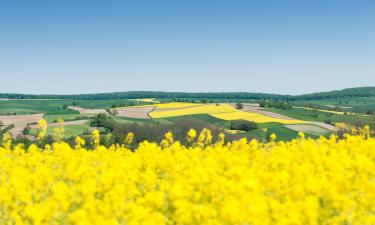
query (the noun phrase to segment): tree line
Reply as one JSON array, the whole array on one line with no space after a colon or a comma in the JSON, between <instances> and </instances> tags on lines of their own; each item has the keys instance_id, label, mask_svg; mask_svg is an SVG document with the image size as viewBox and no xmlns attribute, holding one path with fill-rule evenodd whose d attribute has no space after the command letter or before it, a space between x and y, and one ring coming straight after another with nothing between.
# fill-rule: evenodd
<instances>
[{"instance_id":1,"label":"tree line","mask_svg":"<svg viewBox=\"0 0 375 225\"><path fill-rule=\"evenodd\" d=\"M111 93L78 94L76 95L36 95L32 94L0 93L0 98L11 99L61 99L84 100L102 100L125 99L150 98L156 98L160 99L171 98L178 99L176 98L191 99L249 99L260 100L264 99L288 101L305 100L315 100L337 98L362 97L375 97L375 87L362 87L360 88L351 88L333 91L299 95L286 95L262 93L238 92L215 92L199 93L177 92L142 91L115 92Z\"/></svg>"}]
</instances>

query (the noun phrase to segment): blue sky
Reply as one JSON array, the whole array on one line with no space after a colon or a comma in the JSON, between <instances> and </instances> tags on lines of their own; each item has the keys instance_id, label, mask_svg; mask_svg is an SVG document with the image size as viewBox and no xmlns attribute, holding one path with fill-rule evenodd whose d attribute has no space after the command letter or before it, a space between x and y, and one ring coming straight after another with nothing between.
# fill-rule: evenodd
<instances>
[{"instance_id":1,"label":"blue sky","mask_svg":"<svg viewBox=\"0 0 375 225\"><path fill-rule=\"evenodd\" d=\"M193 0L157 1L153 0L119 1L0 1L0 92L35 93L84 93L141 90L202 92L223 91L239 91L296 94L360 86L375 86L375 1L346 0L306 1L285 1Z\"/></svg>"}]
</instances>

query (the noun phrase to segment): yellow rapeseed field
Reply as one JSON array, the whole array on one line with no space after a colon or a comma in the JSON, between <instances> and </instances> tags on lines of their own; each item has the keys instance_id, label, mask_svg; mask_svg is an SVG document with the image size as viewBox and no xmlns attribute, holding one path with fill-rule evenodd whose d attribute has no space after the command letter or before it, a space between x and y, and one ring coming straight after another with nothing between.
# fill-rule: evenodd
<instances>
[{"instance_id":1,"label":"yellow rapeseed field","mask_svg":"<svg viewBox=\"0 0 375 225\"><path fill-rule=\"evenodd\" d=\"M306 121L298 120L294 119L290 120L284 119L280 119L271 117L257 113L252 113L248 112L240 111L236 109L232 106L228 104L218 104L220 105L213 104L209 104L183 103L176 102L172 103L162 103L152 105L159 109L172 109L170 110L165 110L161 111L155 110L149 113L150 118L164 118L180 116L200 114L208 114L216 118L224 120L237 120L241 119L251 121L258 123L265 123L274 122L284 124L298 124L309 123Z\"/></svg>"},{"instance_id":2,"label":"yellow rapeseed field","mask_svg":"<svg viewBox=\"0 0 375 225\"><path fill-rule=\"evenodd\" d=\"M203 104L193 103L177 102L172 102L170 103L164 103L154 104L153 106L157 107L155 108L166 109L173 109L184 108L188 107L199 106Z\"/></svg>"},{"instance_id":3,"label":"yellow rapeseed field","mask_svg":"<svg viewBox=\"0 0 375 225\"><path fill-rule=\"evenodd\" d=\"M142 99L136 99L134 100L144 102L151 103L157 103L159 102L154 99L156 98L144 98Z\"/></svg>"},{"instance_id":4,"label":"yellow rapeseed field","mask_svg":"<svg viewBox=\"0 0 375 225\"><path fill-rule=\"evenodd\" d=\"M132 151L121 145L114 145L108 148L101 146L99 132L94 131L91 142L97 147L93 149L84 149L84 140L78 137L74 148L61 141L42 148L33 145L26 150L22 144L14 146L6 135L0 148L0 224L135 224L154 225L191 224L217 225L222 224L304 224L358 224L371 225L375 223L375 140L366 133L354 136L347 135L344 139L339 140L334 136L328 139L322 137L316 140L306 139L302 133L298 139L288 142L276 142L274 134L271 142L263 144L253 140L249 142L245 139L224 144L224 135L220 134L219 143L211 143L212 136L207 129L200 134L193 130L189 130L187 138L191 144L187 147L173 141L173 134L167 133L161 144L144 142L136 149ZM125 139L126 144L131 143L134 135L128 134Z\"/></svg>"},{"instance_id":5,"label":"yellow rapeseed field","mask_svg":"<svg viewBox=\"0 0 375 225\"><path fill-rule=\"evenodd\" d=\"M309 123L306 121L298 120L294 119L290 120L286 119L282 119L274 118L260 114L240 111L232 111L234 112L219 113L209 114L212 116L219 119L226 120L239 120L239 119L256 122L257 123L262 123L275 122L283 124L298 124Z\"/></svg>"},{"instance_id":6,"label":"yellow rapeseed field","mask_svg":"<svg viewBox=\"0 0 375 225\"><path fill-rule=\"evenodd\" d=\"M197 105L193 103L184 103L186 104L194 104L194 106L190 107L181 107L173 110L163 111L153 111L148 114L152 118L163 118L179 116L191 115L200 114L208 114L217 113L230 112L237 111L231 105L227 104L218 104L220 105L213 104L201 105ZM161 105L163 105L164 104L160 104L160 105L156 107L166 107ZM172 106L176 104L177 103L171 103Z\"/></svg>"}]
</instances>

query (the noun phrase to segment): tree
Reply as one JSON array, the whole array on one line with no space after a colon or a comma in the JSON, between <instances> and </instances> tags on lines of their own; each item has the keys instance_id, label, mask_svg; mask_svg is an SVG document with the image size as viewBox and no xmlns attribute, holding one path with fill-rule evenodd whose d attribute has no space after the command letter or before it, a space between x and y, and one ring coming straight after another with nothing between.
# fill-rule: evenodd
<instances>
[{"instance_id":1,"label":"tree","mask_svg":"<svg viewBox=\"0 0 375 225\"><path fill-rule=\"evenodd\" d=\"M29 135L30 133L31 128L29 124L24 128L24 129L22 133L24 134L22 135Z\"/></svg>"},{"instance_id":2,"label":"tree","mask_svg":"<svg viewBox=\"0 0 375 225\"><path fill-rule=\"evenodd\" d=\"M233 130L237 130L248 131L253 130L258 128L257 124L256 123L252 121L240 120L233 120L232 122L231 120L230 129Z\"/></svg>"},{"instance_id":3,"label":"tree","mask_svg":"<svg viewBox=\"0 0 375 225\"><path fill-rule=\"evenodd\" d=\"M236 109L243 109L243 104L241 102L237 102L236 105Z\"/></svg>"}]
</instances>

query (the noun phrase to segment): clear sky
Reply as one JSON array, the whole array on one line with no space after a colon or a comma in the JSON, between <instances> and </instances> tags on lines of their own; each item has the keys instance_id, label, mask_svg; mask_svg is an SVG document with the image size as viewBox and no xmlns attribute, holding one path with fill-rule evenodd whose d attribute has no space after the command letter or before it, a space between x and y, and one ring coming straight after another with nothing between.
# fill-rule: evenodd
<instances>
[{"instance_id":1,"label":"clear sky","mask_svg":"<svg viewBox=\"0 0 375 225\"><path fill-rule=\"evenodd\" d=\"M362 86L375 86L375 1L347 0L282 1L254 0L175 0L93 1L68 0L60 1L21 1L13 0L0 2L0 92L35 93L84 93L141 90L179 91L196 92L227 91L266 92L272 93L295 94Z\"/></svg>"}]
</instances>

